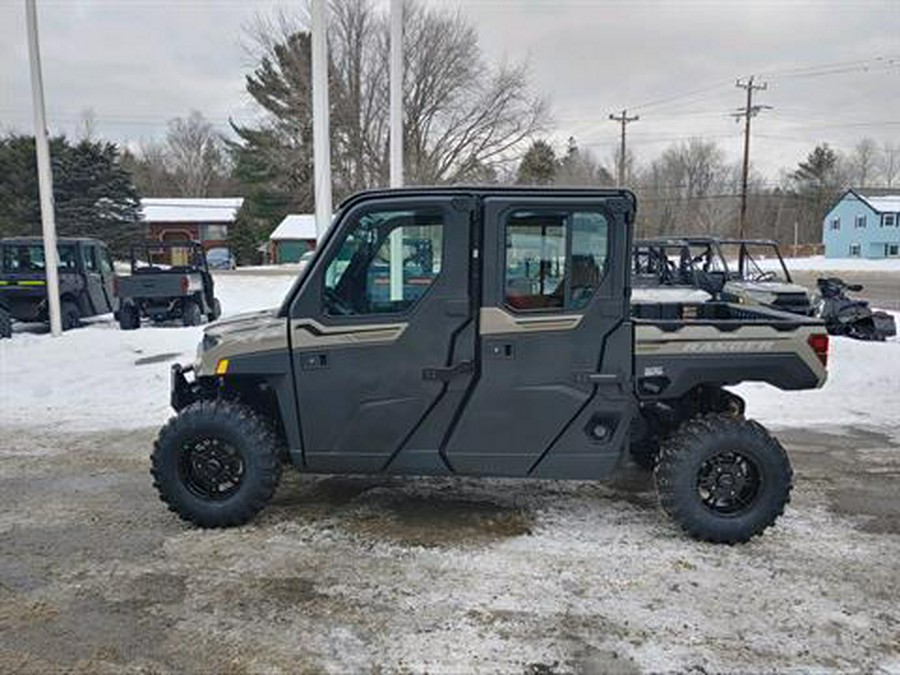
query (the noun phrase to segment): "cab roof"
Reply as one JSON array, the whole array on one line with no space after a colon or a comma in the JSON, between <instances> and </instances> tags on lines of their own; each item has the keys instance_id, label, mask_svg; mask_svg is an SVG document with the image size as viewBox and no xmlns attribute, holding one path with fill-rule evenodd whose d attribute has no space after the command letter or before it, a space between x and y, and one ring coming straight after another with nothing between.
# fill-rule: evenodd
<instances>
[{"instance_id":1,"label":"cab roof","mask_svg":"<svg viewBox=\"0 0 900 675\"><path fill-rule=\"evenodd\" d=\"M19 245L27 244L28 245L38 244L43 245L43 237L35 236L27 236L23 237L10 237L0 239L0 245L6 244ZM57 244L96 244L102 246L106 246L105 242L94 238L84 237L57 237Z\"/></svg>"},{"instance_id":2,"label":"cab roof","mask_svg":"<svg viewBox=\"0 0 900 675\"><path fill-rule=\"evenodd\" d=\"M467 196L478 197L503 196L592 197L610 198L615 197L623 197L636 207L636 197L630 190L617 188L556 187L534 186L461 185L444 186L414 186L398 188L365 190L350 196L339 205L341 209L363 200L372 198L396 196L400 197L413 196Z\"/></svg>"}]
</instances>

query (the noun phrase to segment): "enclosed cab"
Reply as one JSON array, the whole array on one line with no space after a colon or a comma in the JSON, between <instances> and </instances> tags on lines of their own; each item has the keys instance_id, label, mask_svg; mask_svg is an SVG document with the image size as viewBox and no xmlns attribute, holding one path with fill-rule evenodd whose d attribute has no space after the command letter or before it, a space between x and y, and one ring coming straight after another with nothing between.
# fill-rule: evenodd
<instances>
[{"instance_id":1,"label":"enclosed cab","mask_svg":"<svg viewBox=\"0 0 900 675\"><path fill-rule=\"evenodd\" d=\"M102 241L88 238L59 238L57 242L60 306L63 329L67 330L78 326L81 319L113 312L113 294L114 272L112 259L106 245ZM49 321L46 271L43 239L35 237L0 239L0 304L5 305L11 318L20 322L44 322Z\"/></svg>"},{"instance_id":2,"label":"enclosed cab","mask_svg":"<svg viewBox=\"0 0 900 675\"><path fill-rule=\"evenodd\" d=\"M552 190L485 187L378 191L356 195L342 205L329 232L279 308L232 317L207 327L194 364L173 366L171 402L178 414L160 431L152 457L153 479L163 500L184 519L208 528L247 523L272 497L284 463L307 473L368 473L602 480L611 476L639 444L651 454L662 506L691 535L712 541L741 542L771 526L784 507L791 487L791 469L783 448L759 425L744 418L742 401L721 387L753 378L789 389L822 386L828 340L819 322L785 314L715 303L681 307L676 317L631 314L632 230L636 209L635 196L623 190Z\"/></svg>"}]
</instances>

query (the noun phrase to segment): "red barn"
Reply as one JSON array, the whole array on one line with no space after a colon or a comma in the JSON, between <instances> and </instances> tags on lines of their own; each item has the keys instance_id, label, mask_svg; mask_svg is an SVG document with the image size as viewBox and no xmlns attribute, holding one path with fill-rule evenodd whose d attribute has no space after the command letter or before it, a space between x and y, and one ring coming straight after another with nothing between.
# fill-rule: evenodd
<instances>
[{"instance_id":1,"label":"red barn","mask_svg":"<svg viewBox=\"0 0 900 675\"><path fill-rule=\"evenodd\" d=\"M206 250L221 247L228 248L229 229L233 224L243 202L243 198L145 198L140 201L144 220L147 225L147 236L151 239L164 241L193 240L200 241Z\"/></svg>"}]
</instances>

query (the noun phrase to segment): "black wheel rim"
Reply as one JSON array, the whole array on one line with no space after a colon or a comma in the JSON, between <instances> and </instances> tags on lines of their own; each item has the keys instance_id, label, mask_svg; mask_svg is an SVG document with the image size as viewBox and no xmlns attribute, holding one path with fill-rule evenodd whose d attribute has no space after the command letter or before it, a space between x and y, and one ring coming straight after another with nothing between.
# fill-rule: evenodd
<instances>
[{"instance_id":1,"label":"black wheel rim","mask_svg":"<svg viewBox=\"0 0 900 675\"><path fill-rule=\"evenodd\" d=\"M701 464L697 477L697 492L705 508L721 516L732 517L742 515L754 505L760 493L762 485L762 476L757 464L749 457L738 452L724 452L711 457Z\"/></svg>"},{"instance_id":2,"label":"black wheel rim","mask_svg":"<svg viewBox=\"0 0 900 675\"><path fill-rule=\"evenodd\" d=\"M218 438L203 438L183 444L179 465L182 481L192 494L206 500L217 501L226 499L232 495L240 488L245 472L243 458L237 448Z\"/></svg>"}]
</instances>

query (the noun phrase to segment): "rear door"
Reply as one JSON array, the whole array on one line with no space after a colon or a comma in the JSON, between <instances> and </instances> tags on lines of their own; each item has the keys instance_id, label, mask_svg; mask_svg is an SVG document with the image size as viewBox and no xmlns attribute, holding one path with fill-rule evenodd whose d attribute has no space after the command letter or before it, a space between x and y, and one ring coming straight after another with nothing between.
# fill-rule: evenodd
<instances>
[{"instance_id":1,"label":"rear door","mask_svg":"<svg viewBox=\"0 0 900 675\"><path fill-rule=\"evenodd\" d=\"M585 478L601 476L615 465L627 440L631 412L632 342L629 306L630 225L634 211L633 202L619 192L607 197L492 197L485 200L483 228L483 282L479 323L479 371L457 422L444 448L445 457L456 473Z\"/></svg>"},{"instance_id":2,"label":"rear door","mask_svg":"<svg viewBox=\"0 0 900 675\"><path fill-rule=\"evenodd\" d=\"M471 200L452 196L415 197L398 195L359 202L336 221L336 229L326 240L312 270L304 276L290 308L290 341L306 467L318 471L390 471L424 473L447 472L438 450L471 378L475 338L475 324L469 290Z\"/></svg>"},{"instance_id":3,"label":"rear door","mask_svg":"<svg viewBox=\"0 0 900 675\"><path fill-rule=\"evenodd\" d=\"M101 256L106 252L91 244L82 244L80 247L85 278L85 288L93 314L104 314L112 311L104 276L103 262Z\"/></svg>"}]
</instances>

